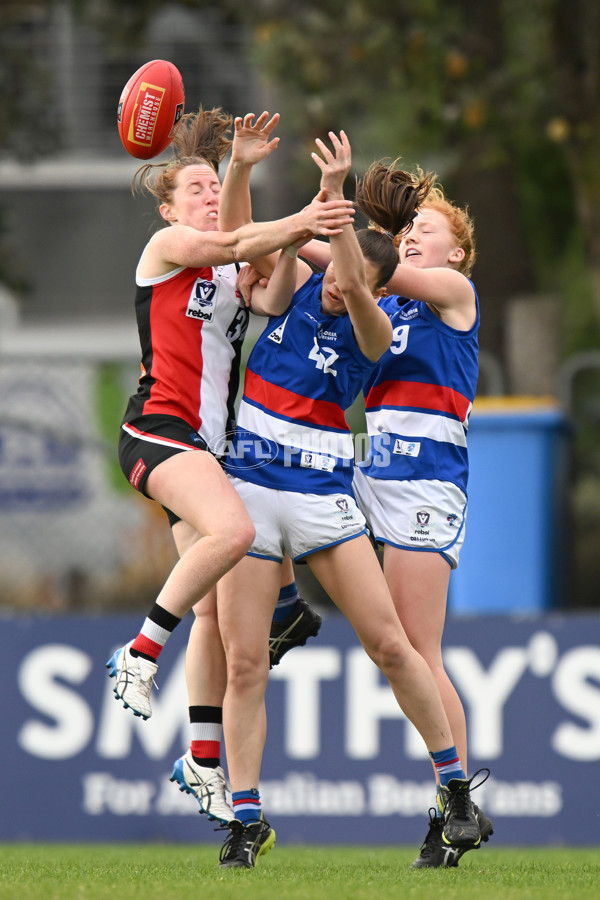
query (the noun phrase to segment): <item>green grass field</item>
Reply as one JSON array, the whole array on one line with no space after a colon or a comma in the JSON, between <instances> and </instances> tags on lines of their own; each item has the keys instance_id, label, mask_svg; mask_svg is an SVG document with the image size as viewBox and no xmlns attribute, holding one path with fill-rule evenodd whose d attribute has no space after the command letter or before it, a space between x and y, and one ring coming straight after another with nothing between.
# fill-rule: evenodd
<instances>
[{"instance_id":1,"label":"green grass field","mask_svg":"<svg viewBox=\"0 0 600 900\"><path fill-rule=\"evenodd\" d=\"M217 863L219 846L161 845L0 845L0 899L7 900L96 900L103 897L118 900L238 900L361 900L366 897L387 900L511 900L518 898L586 900L600 897L600 848L577 849L553 848L486 848L466 854L457 870L410 870L415 848L321 847L317 848L281 846L259 860L256 870L219 870Z\"/></svg>"}]
</instances>

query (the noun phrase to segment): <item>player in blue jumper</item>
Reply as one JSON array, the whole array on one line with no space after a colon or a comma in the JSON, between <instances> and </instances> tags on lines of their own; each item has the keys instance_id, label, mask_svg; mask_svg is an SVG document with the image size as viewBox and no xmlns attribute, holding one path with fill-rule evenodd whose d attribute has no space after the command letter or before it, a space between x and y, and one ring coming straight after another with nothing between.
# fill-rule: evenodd
<instances>
[{"instance_id":1,"label":"player in blue jumper","mask_svg":"<svg viewBox=\"0 0 600 900\"><path fill-rule=\"evenodd\" d=\"M343 416L394 337L390 319L376 304L399 261L392 237L409 224L431 187L431 177L419 181L397 169L380 185L387 234L367 229L357 235L350 226L331 238L332 263L323 275L313 275L309 266L296 258L301 239L283 249L267 288L254 287L252 309L272 316L250 356L235 437L231 444L228 470L257 530L248 555L220 581L218 599L220 628L227 659L227 685L222 715L235 818L222 851L221 866L249 866L274 843L274 831L262 815L258 786L266 731L265 692L269 669L267 637L279 589L281 563L286 553L295 561L305 560L334 602L352 624L367 653L387 677L401 709L423 737L447 795L443 837L448 845L469 848L479 844L480 832L466 780L436 682L425 660L412 647L403 629L353 495L353 438ZM333 152L319 140L313 158L322 171L321 188L330 200L343 197L343 185L351 164L350 144L342 131L339 137L330 133Z\"/></svg>"},{"instance_id":2,"label":"player in blue jumper","mask_svg":"<svg viewBox=\"0 0 600 900\"><path fill-rule=\"evenodd\" d=\"M423 201L409 229L395 237L400 263L387 286L390 293L378 303L390 317L394 335L391 345L369 377L364 390L370 449L367 460L356 469L353 487L374 539L383 547L383 569L399 617L410 641L428 663L438 684L461 761L467 766L467 735L463 705L443 666L442 641L450 573L457 565L465 534L468 472L467 433L478 377L479 302L470 276L475 259L474 225L467 210L451 203L437 184ZM466 849L447 846L443 839L443 791L438 790L438 809L430 810L430 827L414 867L455 867ZM394 171L394 165L374 163L361 181L356 196L357 207L374 222L380 214L379 184ZM303 249L303 255L324 267L332 256L327 242L313 241ZM475 806L483 842L494 832L491 820Z\"/></svg>"}]
</instances>

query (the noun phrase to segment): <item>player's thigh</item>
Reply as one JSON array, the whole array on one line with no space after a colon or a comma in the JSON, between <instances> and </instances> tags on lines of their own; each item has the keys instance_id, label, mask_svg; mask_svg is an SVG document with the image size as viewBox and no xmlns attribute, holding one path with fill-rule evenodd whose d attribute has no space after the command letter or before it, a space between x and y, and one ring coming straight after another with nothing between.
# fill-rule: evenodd
<instances>
[{"instance_id":1,"label":"player's thigh","mask_svg":"<svg viewBox=\"0 0 600 900\"><path fill-rule=\"evenodd\" d=\"M441 553L421 550L407 550L384 545L383 568L397 614L413 646L430 661L440 661L442 637L445 621L451 567Z\"/></svg>"},{"instance_id":2,"label":"player's thigh","mask_svg":"<svg viewBox=\"0 0 600 900\"><path fill-rule=\"evenodd\" d=\"M339 609L352 625L366 649L379 648L385 644L402 644L406 642L406 637L395 610L380 564L369 540L364 534L344 543L316 552L306 558L313 573Z\"/></svg>"},{"instance_id":3,"label":"player's thigh","mask_svg":"<svg viewBox=\"0 0 600 900\"><path fill-rule=\"evenodd\" d=\"M147 493L190 525L200 534L204 535L216 532L247 530L252 536L251 522L243 503L215 458L208 452L198 450L181 452L165 460L152 471L147 480Z\"/></svg>"}]
</instances>

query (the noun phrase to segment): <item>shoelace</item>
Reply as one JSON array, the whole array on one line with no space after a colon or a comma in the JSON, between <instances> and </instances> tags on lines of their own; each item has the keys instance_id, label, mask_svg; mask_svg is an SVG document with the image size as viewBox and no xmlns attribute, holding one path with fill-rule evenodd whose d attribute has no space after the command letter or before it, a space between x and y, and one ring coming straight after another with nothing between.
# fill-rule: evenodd
<instances>
[{"instance_id":1,"label":"shoelace","mask_svg":"<svg viewBox=\"0 0 600 900\"><path fill-rule=\"evenodd\" d=\"M470 811L469 806L472 802L470 799L470 791L474 790L482 785L490 777L490 770L487 768L483 768L476 771L466 783L466 787L460 789L449 793L447 805L452 805L452 808L458 818L468 818ZM475 785L473 785L474 779L482 773L486 773L484 777Z\"/></svg>"},{"instance_id":2,"label":"shoelace","mask_svg":"<svg viewBox=\"0 0 600 900\"><path fill-rule=\"evenodd\" d=\"M471 791L476 789L485 783L489 778L491 773L489 768L483 767L475 772L471 777L468 782L469 784L469 788ZM477 776L482 773L486 773L484 777L475 785L472 785L472 783Z\"/></svg>"},{"instance_id":3,"label":"shoelace","mask_svg":"<svg viewBox=\"0 0 600 900\"><path fill-rule=\"evenodd\" d=\"M420 850L421 857L426 859L432 856L436 850L435 835L442 827L442 820L437 818L436 812L435 808L429 808L429 830L423 843Z\"/></svg>"},{"instance_id":4,"label":"shoelace","mask_svg":"<svg viewBox=\"0 0 600 900\"><path fill-rule=\"evenodd\" d=\"M145 661L143 657L133 657L134 659L138 658L138 679L139 683L144 685L144 688L148 690L148 695L150 695L153 685L158 692L159 686L155 678L156 672L152 673L148 673L145 677L141 674L144 668L143 662Z\"/></svg>"},{"instance_id":5,"label":"shoelace","mask_svg":"<svg viewBox=\"0 0 600 900\"><path fill-rule=\"evenodd\" d=\"M243 844L245 839L245 828L241 822L235 820L227 824L223 824L214 829L215 831L230 830L230 835L225 840L221 848L219 860L222 861L227 855L235 856L237 852Z\"/></svg>"},{"instance_id":6,"label":"shoelace","mask_svg":"<svg viewBox=\"0 0 600 900\"><path fill-rule=\"evenodd\" d=\"M145 686L147 685L148 695L150 696L153 685L159 692L159 686L155 679L156 678L152 675L148 678L144 679L140 678L141 683Z\"/></svg>"}]
</instances>

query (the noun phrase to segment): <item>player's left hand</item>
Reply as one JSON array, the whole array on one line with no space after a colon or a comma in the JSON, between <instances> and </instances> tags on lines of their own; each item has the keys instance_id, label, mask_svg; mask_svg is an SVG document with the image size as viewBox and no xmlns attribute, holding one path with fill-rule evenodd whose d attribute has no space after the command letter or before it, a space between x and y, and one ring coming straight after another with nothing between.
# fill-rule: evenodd
<instances>
[{"instance_id":1,"label":"player's left hand","mask_svg":"<svg viewBox=\"0 0 600 900\"><path fill-rule=\"evenodd\" d=\"M351 147L345 131L341 130L339 137L333 132L329 132L329 137L333 150L328 147L324 142L317 138L315 142L321 152L322 156L315 152L311 152L311 157L321 170L321 188L326 191L327 197L343 196L343 188L345 179L350 171L351 165Z\"/></svg>"},{"instance_id":2,"label":"player's left hand","mask_svg":"<svg viewBox=\"0 0 600 900\"><path fill-rule=\"evenodd\" d=\"M269 114L266 110L254 121L255 117L253 113L246 114L243 118L238 116L234 121L234 138L232 148L232 162L254 165L270 155L277 148L280 137L271 137L272 133L279 121L280 116L277 112L269 120Z\"/></svg>"},{"instance_id":3,"label":"player's left hand","mask_svg":"<svg viewBox=\"0 0 600 900\"><path fill-rule=\"evenodd\" d=\"M241 267L236 283L236 288L243 300L246 307L250 307L252 296L252 289L255 284L259 284L263 288L267 286L269 279L261 275L252 265L248 264Z\"/></svg>"}]
</instances>

